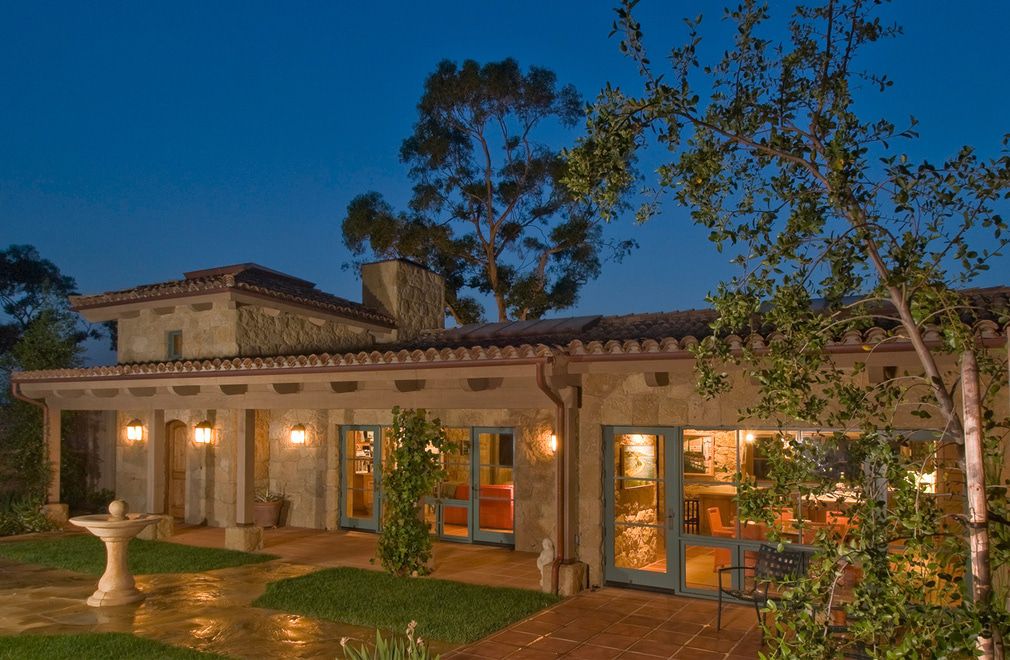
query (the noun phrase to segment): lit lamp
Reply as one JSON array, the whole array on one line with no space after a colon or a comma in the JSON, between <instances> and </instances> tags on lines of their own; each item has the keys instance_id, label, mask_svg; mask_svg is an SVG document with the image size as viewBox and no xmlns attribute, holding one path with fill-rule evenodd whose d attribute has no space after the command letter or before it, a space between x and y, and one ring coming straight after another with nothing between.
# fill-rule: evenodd
<instances>
[{"instance_id":1,"label":"lit lamp","mask_svg":"<svg viewBox=\"0 0 1010 660\"><path fill-rule=\"evenodd\" d=\"M211 444L213 433L213 426L209 421L205 420L196 425L194 431L194 442L198 444Z\"/></svg>"},{"instance_id":2,"label":"lit lamp","mask_svg":"<svg viewBox=\"0 0 1010 660\"><path fill-rule=\"evenodd\" d=\"M299 423L291 427L290 434L290 440L292 444L300 445L304 445L306 441L306 429L304 425Z\"/></svg>"},{"instance_id":3,"label":"lit lamp","mask_svg":"<svg viewBox=\"0 0 1010 660\"><path fill-rule=\"evenodd\" d=\"M753 443L755 440L755 435L752 433L748 433L745 435L745 439L747 443Z\"/></svg>"},{"instance_id":4,"label":"lit lamp","mask_svg":"<svg viewBox=\"0 0 1010 660\"><path fill-rule=\"evenodd\" d=\"M132 419L126 426L126 436L128 441L141 441L143 438L143 423L138 419Z\"/></svg>"},{"instance_id":5,"label":"lit lamp","mask_svg":"<svg viewBox=\"0 0 1010 660\"><path fill-rule=\"evenodd\" d=\"M556 453L557 449L557 434L551 434L549 438L549 447L552 453Z\"/></svg>"}]
</instances>

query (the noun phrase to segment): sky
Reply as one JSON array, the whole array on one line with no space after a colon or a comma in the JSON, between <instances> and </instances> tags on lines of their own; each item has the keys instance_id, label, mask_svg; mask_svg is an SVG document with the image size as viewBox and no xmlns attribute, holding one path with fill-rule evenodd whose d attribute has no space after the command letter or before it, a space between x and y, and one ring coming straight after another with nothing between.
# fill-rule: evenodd
<instances>
[{"instance_id":1,"label":"sky","mask_svg":"<svg viewBox=\"0 0 1010 660\"><path fill-rule=\"evenodd\" d=\"M514 56L521 64L548 67L590 99L608 82L634 90L640 84L634 64L619 54L617 37L609 37L614 3L604 0L317 3L305 2L0 2L0 245L30 243L91 293L177 278L183 271L251 261L316 282L322 290L360 300L360 287L340 238L340 222L350 199L373 189L398 206L409 197L410 185L398 156L399 143L411 132L424 79L441 59L492 61ZM997 156L1002 135L1010 130L1010 61L1002 48L1010 21L1010 2L921 0L894 3L885 14L904 25L905 36L874 48L875 63L896 82L890 92L866 101L867 111L899 119L914 113L921 123L914 155L940 160L964 144L974 144L983 156ZM638 227L626 218L616 220L607 232L636 239L641 247L621 264L606 265L602 278L587 285L571 314L615 314L699 307L718 281L733 273L726 256L718 255L684 210L668 202L659 216ZM639 14L656 61L684 35L680 17L701 13L716 23L724 2L643 0ZM997 262L984 284L1008 283L1010 259ZM644 170L655 166L657 155L646 156ZM556 139L574 140L577 130Z\"/></svg>"}]
</instances>

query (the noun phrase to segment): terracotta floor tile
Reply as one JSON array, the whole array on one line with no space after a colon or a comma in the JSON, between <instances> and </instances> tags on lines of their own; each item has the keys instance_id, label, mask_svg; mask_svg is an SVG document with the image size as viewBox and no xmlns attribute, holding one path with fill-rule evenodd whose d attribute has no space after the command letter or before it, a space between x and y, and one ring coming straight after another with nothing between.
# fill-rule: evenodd
<instances>
[{"instance_id":1,"label":"terracotta floor tile","mask_svg":"<svg viewBox=\"0 0 1010 660\"><path fill-rule=\"evenodd\" d=\"M665 657L671 656L681 645L679 644L670 644L655 640L643 639L632 645L628 650L636 652Z\"/></svg>"},{"instance_id":2,"label":"terracotta floor tile","mask_svg":"<svg viewBox=\"0 0 1010 660\"><path fill-rule=\"evenodd\" d=\"M698 649L683 647L672 656L677 659L698 660L724 660L725 654Z\"/></svg>"},{"instance_id":3,"label":"terracotta floor tile","mask_svg":"<svg viewBox=\"0 0 1010 660\"><path fill-rule=\"evenodd\" d=\"M722 639L700 635L697 635L686 644L687 647L700 649L725 653L737 646L739 640Z\"/></svg>"},{"instance_id":4,"label":"terracotta floor tile","mask_svg":"<svg viewBox=\"0 0 1010 660\"><path fill-rule=\"evenodd\" d=\"M695 636L695 633L691 633L662 630L657 630L646 635L645 639L659 642L669 646L678 647L683 645Z\"/></svg>"},{"instance_id":5,"label":"terracotta floor tile","mask_svg":"<svg viewBox=\"0 0 1010 660\"><path fill-rule=\"evenodd\" d=\"M558 654L550 651L540 650L531 647L527 647L521 649L509 657L509 660L553 660L558 657Z\"/></svg>"},{"instance_id":6,"label":"terracotta floor tile","mask_svg":"<svg viewBox=\"0 0 1010 660\"><path fill-rule=\"evenodd\" d=\"M511 644L517 646L526 646L538 640L541 636L537 634L524 632L511 629L507 630L492 636L488 639L501 643Z\"/></svg>"},{"instance_id":7,"label":"terracotta floor tile","mask_svg":"<svg viewBox=\"0 0 1010 660\"><path fill-rule=\"evenodd\" d=\"M614 634L603 632L587 640L589 644L621 649L623 650L628 648L637 641L636 637Z\"/></svg>"},{"instance_id":8,"label":"terracotta floor tile","mask_svg":"<svg viewBox=\"0 0 1010 660\"><path fill-rule=\"evenodd\" d=\"M666 658L670 656L666 655L656 655L648 654L632 651L627 651L618 657L622 660L657 660L657 658Z\"/></svg>"},{"instance_id":9,"label":"terracotta floor tile","mask_svg":"<svg viewBox=\"0 0 1010 660\"><path fill-rule=\"evenodd\" d=\"M656 628L661 624L667 621L669 617L656 617L640 615L636 613L625 617L620 622L646 627L652 629Z\"/></svg>"},{"instance_id":10,"label":"terracotta floor tile","mask_svg":"<svg viewBox=\"0 0 1010 660\"><path fill-rule=\"evenodd\" d=\"M558 654L564 654L569 652L578 646L582 642L573 641L551 636L547 636L539 639L530 645L530 648L546 651Z\"/></svg>"},{"instance_id":11,"label":"terracotta floor tile","mask_svg":"<svg viewBox=\"0 0 1010 660\"><path fill-rule=\"evenodd\" d=\"M465 649L467 652L487 658L504 658L518 650L520 648L513 645L488 640L477 643Z\"/></svg>"},{"instance_id":12,"label":"terracotta floor tile","mask_svg":"<svg viewBox=\"0 0 1010 660\"><path fill-rule=\"evenodd\" d=\"M624 621L620 621L611 625L603 630L605 632L642 638L650 632L655 629L655 626L649 626L635 625Z\"/></svg>"},{"instance_id":13,"label":"terracotta floor tile","mask_svg":"<svg viewBox=\"0 0 1010 660\"><path fill-rule=\"evenodd\" d=\"M511 629L521 632L531 633L539 635L543 635L555 632L559 629L559 625L533 620L528 620L516 625Z\"/></svg>"},{"instance_id":14,"label":"terracotta floor tile","mask_svg":"<svg viewBox=\"0 0 1010 660\"><path fill-rule=\"evenodd\" d=\"M580 660L611 660L619 656L623 650L592 645L587 645L589 644L578 647L564 657Z\"/></svg>"},{"instance_id":15,"label":"terracotta floor tile","mask_svg":"<svg viewBox=\"0 0 1010 660\"><path fill-rule=\"evenodd\" d=\"M601 632L596 629L586 628L579 625L570 625L559 629L551 633L551 637L555 637L566 640L578 642L583 642Z\"/></svg>"}]
</instances>

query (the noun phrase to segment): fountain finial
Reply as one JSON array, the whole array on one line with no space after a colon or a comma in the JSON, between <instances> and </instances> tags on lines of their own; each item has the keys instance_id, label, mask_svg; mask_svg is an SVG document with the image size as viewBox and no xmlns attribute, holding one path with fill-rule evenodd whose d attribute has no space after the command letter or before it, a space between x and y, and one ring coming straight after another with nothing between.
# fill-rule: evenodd
<instances>
[{"instance_id":1,"label":"fountain finial","mask_svg":"<svg viewBox=\"0 0 1010 660\"><path fill-rule=\"evenodd\" d=\"M118 499L111 502L108 508L111 520L122 520L126 519L126 515L128 508L127 504L124 500Z\"/></svg>"}]
</instances>

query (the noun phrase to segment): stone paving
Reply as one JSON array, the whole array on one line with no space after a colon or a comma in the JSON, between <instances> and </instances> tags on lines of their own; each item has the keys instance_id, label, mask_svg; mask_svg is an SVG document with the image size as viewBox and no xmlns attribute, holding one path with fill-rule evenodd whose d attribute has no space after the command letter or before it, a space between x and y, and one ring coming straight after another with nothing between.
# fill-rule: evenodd
<instances>
[{"instance_id":1,"label":"stone paving","mask_svg":"<svg viewBox=\"0 0 1010 660\"><path fill-rule=\"evenodd\" d=\"M375 536L353 532L304 534L292 529L268 536L265 551L283 556L281 560L196 574L137 575L137 585L148 597L142 604L92 609L83 602L94 589L97 577L0 559L0 635L28 633L129 632L170 644L241 658L341 658L340 639L346 636L367 641L374 638L374 630L250 606L269 582L310 573L322 565L372 567L366 560L374 554ZM599 659L653 660L659 657L694 658L755 658L761 645L752 607L729 606L724 609L722 633L714 632L715 602L609 587L580 594L474 644L458 648L445 644L432 646L448 660L476 658L545 659L561 657ZM436 547L436 577L497 585L530 586L529 566L532 557L502 549L440 543ZM174 541L221 547L213 529L182 530Z\"/></svg>"}]
</instances>

